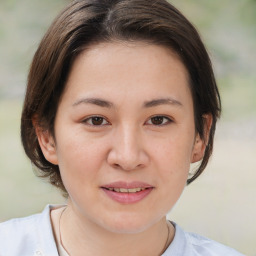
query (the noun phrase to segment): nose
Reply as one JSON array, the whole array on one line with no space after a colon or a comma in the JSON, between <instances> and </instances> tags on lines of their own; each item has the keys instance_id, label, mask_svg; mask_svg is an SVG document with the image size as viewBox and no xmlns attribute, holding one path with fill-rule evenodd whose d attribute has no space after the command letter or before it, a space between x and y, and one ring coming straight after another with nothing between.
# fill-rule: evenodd
<instances>
[{"instance_id":1,"label":"nose","mask_svg":"<svg viewBox=\"0 0 256 256\"><path fill-rule=\"evenodd\" d=\"M117 130L113 135L113 139L111 144L111 148L108 154L107 158L108 164L115 168L121 169L126 171L130 171L147 166L149 162L149 157L144 146L142 136L138 130L128 125Z\"/></svg>"}]
</instances>

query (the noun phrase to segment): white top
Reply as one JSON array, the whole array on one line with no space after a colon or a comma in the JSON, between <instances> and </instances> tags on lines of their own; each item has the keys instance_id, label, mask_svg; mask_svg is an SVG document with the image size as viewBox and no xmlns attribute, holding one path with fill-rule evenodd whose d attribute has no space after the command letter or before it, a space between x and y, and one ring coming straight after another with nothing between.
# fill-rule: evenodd
<instances>
[{"instance_id":1,"label":"white top","mask_svg":"<svg viewBox=\"0 0 256 256\"><path fill-rule=\"evenodd\" d=\"M59 256L52 229L50 217L50 211L55 206L47 205L42 213L23 218L13 219L0 224L0 256ZM177 224L173 223L175 227L175 235L174 239L162 256L246 256L228 247L204 237L191 233L184 232Z\"/></svg>"},{"instance_id":2,"label":"white top","mask_svg":"<svg viewBox=\"0 0 256 256\"><path fill-rule=\"evenodd\" d=\"M59 255L60 256L69 256L69 255L60 243L58 247Z\"/></svg>"}]
</instances>

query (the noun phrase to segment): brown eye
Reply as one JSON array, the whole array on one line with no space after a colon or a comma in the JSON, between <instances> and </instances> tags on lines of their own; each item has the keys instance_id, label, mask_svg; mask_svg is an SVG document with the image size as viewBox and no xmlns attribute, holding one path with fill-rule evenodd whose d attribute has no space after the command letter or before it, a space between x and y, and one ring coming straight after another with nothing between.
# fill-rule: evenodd
<instances>
[{"instance_id":1,"label":"brown eye","mask_svg":"<svg viewBox=\"0 0 256 256\"><path fill-rule=\"evenodd\" d=\"M93 125L102 125L102 124L104 120L102 117L93 117L91 122L92 122Z\"/></svg>"},{"instance_id":2,"label":"brown eye","mask_svg":"<svg viewBox=\"0 0 256 256\"><path fill-rule=\"evenodd\" d=\"M164 118L161 116L157 116L152 118L151 119L152 124L157 125L161 125L163 122Z\"/></svg>"},{"instance_id":3,"label":"brown eye","mask_svg":"<svg viewBox=\"0 0 256 256\"><path fill-rule=\"evenodd\" d=\"M147 123L151 125L162 126L160 125L165 125L173 121L169 118L165 116L153 116L155 117L151 117Z\"/></svg>"},{"instance_id":4,"label":"brown eye","mask_svg":"<svg viewBox=\"0 0 256 256\"><path fill-rule=\"evenodd\" d=\"M94 116L90 117L84 120L83 123L93 126L100 126L107 125L108 123L105 118L98 116Z\"/></svg>"}]
</instances>

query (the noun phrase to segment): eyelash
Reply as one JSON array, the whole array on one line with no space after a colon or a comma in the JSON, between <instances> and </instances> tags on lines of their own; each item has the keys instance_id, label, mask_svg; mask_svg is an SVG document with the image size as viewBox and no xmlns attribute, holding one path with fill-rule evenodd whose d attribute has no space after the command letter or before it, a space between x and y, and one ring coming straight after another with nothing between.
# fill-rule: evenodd
<instances>
[{"instance_id":1,"label":"eyelash","mask_svg":"<svg viewBox=\"0 0 256 256\"><path fill-rule=\"evenodd\" d=\"M103 126L111 124L106 120L107 119L101 116L91 116L87 118L82 121L84 123L90 126L96 126L94 127L99 126ZM94 119L99 119L104 122L106 123L100 124L93 124L93 118ZM97 122L97 120L94 120L95 121Z\"/></svg>"},{"instance_id":2,"label":"eyelash","mask_svg":"<svg viewBox=\"0 0 256 256\"><path fill-rule=\"evenodd\" d=\"M145 123L145 124L157 126L162 126L167 125L173 122L174 121L170 118L166 116L161 115L157 115L149 118ZM95 126L93 127L101 126L105 126L110 124L104 117L100 116L91 116L81 121L84 123L90 126ZM156 124L152 123L152 119L155 119L153 118L157 119L154 121L165 120L165 122L160 124ZM98 122L99 120L100 124L93 124L94 121ZM151 121L151 123L147 123L150 121Z\"/></svg>"},{"instance_id":3,"label":"eyelash","mask_svg":"<svg viewBox=\"0 0 256 256\"><path fill-rule=\"evenodd\" d=\"M162 115L155 115L157 116L153 116L148 119L149 120L151 120L151 123L148 125L160 126L164 126L169 124L173 122L174 121L170 118L166 116ZM153 119L155 118L159 120L159 119L161 120L162 118L162 121L165 120L165 122L160 124L154 124L152 123L152 119ZM147 120L146 124L148 122Z\"/></svg>"}]
</instances>

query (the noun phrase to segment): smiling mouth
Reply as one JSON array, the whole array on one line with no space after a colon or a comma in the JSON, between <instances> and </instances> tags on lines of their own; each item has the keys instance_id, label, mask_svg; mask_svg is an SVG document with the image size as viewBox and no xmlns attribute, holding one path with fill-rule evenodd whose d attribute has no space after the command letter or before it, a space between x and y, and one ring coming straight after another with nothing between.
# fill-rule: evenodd
<instances>
[{"instance_id":1,"label":"smiling mouth","mask_svg":"<svg viewBox=\"0 0 256 256\"><path fill-rule=\"evenodd\" d=\"M150 185L142 182L133 182L129 183L125 182L114 182L114 183L102 186L101 188L109 198L119 203L124 204L131 204L136 203L142 200L146 197L149 196L154 188Z\"/></svg>"},{"instance_id":2,"label":"smiling mouth","mask_svg":"<svg viewBox=\"0 0 256 256\"><path fill-rule=\"evenodd\" d=\"M102 187L107 190L116 192L121 193L135 193L143 191L147 189L150 189L148 188L114 188L108 187L110 188Z\"/></svg>"}]
</instances>

